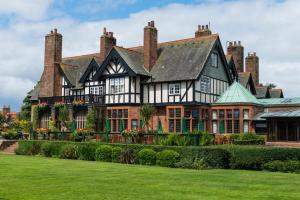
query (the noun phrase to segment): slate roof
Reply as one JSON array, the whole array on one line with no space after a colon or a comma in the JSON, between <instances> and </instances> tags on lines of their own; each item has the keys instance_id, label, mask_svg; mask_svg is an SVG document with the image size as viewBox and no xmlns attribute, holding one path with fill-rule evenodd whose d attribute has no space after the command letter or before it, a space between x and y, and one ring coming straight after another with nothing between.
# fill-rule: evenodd
<instances>
[{"instance_id":1,"label":"slate roof","mask_svg":"<svg viewBox=\"0 0 300 200\"><path fill-rule=\"evenodd\" d=\"M149 74L145 68L142 66L144 65L143 58L143 53L129 49L127 49L120 47L116 46L114 47L119 54L133 71L137 74L142 75L149 76Z\"/></svg>"},{"instance_id":2,"label":"slate roof","mask_svg":"<svg viewBox=\"0 0 300 200\"><path fill-rule=\"evenodd\" d=\"M273 98L283 98L283 94L282 89L271 89L270 91L269 89L270 95L270 97Z\"/></svg>"},{"instance_id":3,"label":"slate roof","mask_svg":"<svg viewBox=\"0 0 300 200\"><path fill-rule=\"evenodd\" d=\"M86 55L72 57L69 57L63 58L61 64L60 62L60 66L63 72L70 83L73 87L77 88L77 89L82 87L82 86L79 82L79 81L81 77L87 69L89 65L93 58L97 63L99 67L101 63L102 63L98 57L96 57L100 54L90 54Z\"/></svg>"},{"instance_id":4,"label":"slate roof","mask_svg":"<svg viewBox=\"0 0 300 200\"><path fill-rule=\"evenodd\" d=\"M193 38L182 40L170 42L162 43L158 45L158 58L156 62L151 71L152 78L152 82L159 82L179 80L186 80L197 79L202 70L211 51L215 44L218 39L218 35L214 34L213 35L200 37L198 38Z\"/></svg>"},{"instance_id":5,"label":"slate roof","mask_svg":"<svg viewBox=\"0 0 300 200\"><path fill-rule=\"evenodd\" d=\"M247 88L248 83L251 90L251 93L254 94L256 94L256 92L252 77L250 72L239 72L238 75L238 79L241 85L242 85L246 88Z\"/></svg>"},{"instance_id":6,"label":"slate roof","mask_svg":"<svg viewBox=\"0 0 300 200\"><path fill-rule=\"evenodd\" d=\"M218 104L222 104L241 103L246 103L255 104L259 104L259 102L256 98L256 97L251 94L246 88L239 83L238 82L234 82L221 96L215 103Z\"/></svg>"},{"instance_id":7,"label":"slate roof","mask_svg":"<svg viewBox=\"0 0 300 200\"><path fill-rule=\"evenodd\" d=\"M32 100L38 100L38 98L40 90L40 82L36 82L38 83L34 86L33 90L30 91L28 95L29 95L31 101Z\"/></svg>"},{"instance_id":8,"label":"slate roof","mask_svg":"<svg viewBox=\"0 0 300 200\"><path fill-rule=\"evenodd\" d=\"M269 89L267 86L257 86L256 89L256 97L259 98L270 98Z\"/></svg>"}]
</instances>

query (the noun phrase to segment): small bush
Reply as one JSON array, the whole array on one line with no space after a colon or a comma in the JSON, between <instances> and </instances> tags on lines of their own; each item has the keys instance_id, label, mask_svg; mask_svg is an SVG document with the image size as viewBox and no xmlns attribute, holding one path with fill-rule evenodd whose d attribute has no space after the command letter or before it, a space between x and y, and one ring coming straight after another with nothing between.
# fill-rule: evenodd
<instances>
[{"instance_id":1,"label":"small bush","mask_svg":"<svg viewBox=\"0 0 300 200\"><path fill-rule=\"evenodd\" d=\"M191 168L201 170L206 169L210 168L209 167L206 162L202 159L195 159L195 160L192 164Z\"/></svg>"},{"instance_id":2,"label":"small bush","mask_svg":"<svg viewBox=\"0 0 300 200\"><path fill-rule=\"evenodd\" d=\"M72 144L67 144L63 146L61 147L63 148L61 148L59 157L65 159L77 159L78 157L78 147L76 145Z\"/></svg>"},{"instance_id":3,"label":"small bush","mask_svg":"<svg viewBox=\"0 0 300 200\"><path fill-rule=\"evenodd\" d=\"M101 161L110 162L112 161L112 147L108 145L103 145L99 146L96 150L96 152L95 157L97 161Z\"/></svg>"},{"instance_id":4,"label":"small bush","mask_svg":"<svg viewBox=\"0 0 300 200\"><path fill-rule=\"evenodd\" d=\"M233 144L238 145L263 145L265 144L265 140L263 139L253 139L249 140L234 140Z\"/></svg>"},{"instance_id":5,"label":"small bush","mask_svg":"<svg viewBox=\"0 0 300 200\"><path fill-rule=\"evenodd\" d=\"M120 158L121 163L132 164L136 163L135 162L135 153L133 149L131 148L125 147L127 148L125 148L121 151Z\"/></svg>"},{"instance_id":6,"label":"small bush","mask_svg":"<svg viewBox=\"0 0 300 200\"><path fill-rule=\"evenodd\" d=\"M15 140L19 138L19 134L16 132L18 131L10 130L7 132L3 132L2 135L3 138L9 140Z\"/></svg>"},{"instance_id":7,"label":"small bush","mask_svg":"<svg viewBox=\"0 0 300 200\"><path fill-rule=\"evenodd\" d=\"M91 144L89 143L81 143L78 147L78 158L81 160L86 160L93 161L95 160L96 144L95 146L92 142Z\"/></svg>"},{"instance_id":8,"label":"small bush","mask_svg":"<svg viewBox=\"0 0 300 200\"><path fill-rule=\"evenodd\" d=\"M200 140L200 144L203 146L211 145L215 143L215 135L213 134L207 133L203 133Z\"/></svg>"},{"instance_id":9,"label":"small bush","mask_svg":"<svg viewBox=\"0 0 300 200\"><path fill-rule=\"evenodd\" d=\"M286 161L282 161L276 160L277 161L272 161L264 164L263 166L263 170L275 172L283 172L296 173L300 173L300 161L290 160Z\"/></svg>"},{"instance_id":10,"label":"small bush","mask_svg":"<svg viewBox=\"0 0 300 200\"><path fill-rule=\"evenodd\" d=\"M175 163L179 162L180 156L176 151L170 150L165 150L161 152L158 152L156 156L157 159L156 164L160 166L167 167L175 167Z\"/></svg>"},{"instance_id":11,"label":"small bush","mask_svg":"<svg viewBox=\"0 0 300 200\"><path fill-rule=\"evenodd\" d=\"M165 139L161 139L160 141L160 145L171 146L187 146L191 143L190 142L189 136L181 135L183 134L170 133Z\"/></svg>"},{"instance_id":12,"label":"small bush","mask_svg":"<svg viewBox=\"0 0 300 200\"><path fill-rule=\"evenodd\" d=\"M121 147L114 147L112 150L112 162L118 163L122 162L120 160L122 149Z\"/></svg>"},{"instance_id":13,"label":"small bush","mask_svg":"<svg viewBox=\"0 0 300 200\"><path fill-rule=\"evenodd\" d=\"M18 143L18 147L15 151L16 154L19 155L36 155L40 153L41 147L41 142L39 141L19 141Z\"/></svg>"},{"instance_id":14,"label":"small bush","mask_svg":"<svg viewBox=\"0 0 300 200\"><path fill-rule=\"evenodd\" d=\"M150 149L141 149L143 150L139 151L138 155L139 161L140 164L145 165L155 165L156 163L156 152L154 150Z\"/></svg>"},{"instance_id":15,"label":"small bush","mask_svg":"<svg viewBox=\"0 0 300 200\"><path fill-rule=\"evenodd\" d=\"M191 166L193 165L193 161L189 159L183 159L179 161L180 162L175 163L175 167L178 168L190 169L194 167Z\"/></svg>"},{"instance_id":16,"label":"small bush","mask_svg":"<svg viewBox=\"0 0 300 200\"><path fill-rule=\"evenodd\" d=\"M51 142L46 142L42 144L41 147L41 155L48 157L51 157L52 155L52 151L53 153L54 148Z\"/></svg>"}]
</instances>

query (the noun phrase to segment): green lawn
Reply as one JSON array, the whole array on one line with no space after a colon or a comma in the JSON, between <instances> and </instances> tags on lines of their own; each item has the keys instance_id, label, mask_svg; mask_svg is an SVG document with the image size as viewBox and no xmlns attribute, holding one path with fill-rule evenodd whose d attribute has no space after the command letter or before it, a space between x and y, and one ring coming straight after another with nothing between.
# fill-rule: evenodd
<instances>
[{"instance_id":1,"label":"green lawn","mask_svg":"<svg viewBox=\"0 0 300 200\"><path fill-rule=\"evenodd\" d=\"M300 199L300 175L292 174L230 170L205 170L201 171L132 165L70 160L63 160L52 158L5 155L0 155L0 200L67 200L72 199L87 200L112 199L110 200L123 199L141 200L144 199L158 199L162 200L177 199L248 199L273 199Z\"/></svg>"}]
</instances>

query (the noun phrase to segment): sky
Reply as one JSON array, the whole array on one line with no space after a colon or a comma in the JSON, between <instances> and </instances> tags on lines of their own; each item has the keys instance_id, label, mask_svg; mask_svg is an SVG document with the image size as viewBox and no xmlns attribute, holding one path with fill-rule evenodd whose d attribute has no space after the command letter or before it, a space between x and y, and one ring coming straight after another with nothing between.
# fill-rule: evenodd
<instances>
[{"instance_id":1,"label":"sky","mask_svg":"<svg viewBox=\"0 0 300 200\"><path fill-rule=\"evenodd\" d=\"M24 98L40 78L43 70L44 44L44 36L56 27L63 36L63 57L99 52L99 38L104 27L113 32L119 46L129 47L143 44L143 28L149 21L154 20L158 31L158 41L161 42L193 37L198 24L203 25L210 24L212 32L219 33L225 53L227 41L241 41L245 49L245 56L249 52L256 52L260 60L260 83L273 83L284 90L285 97L300 97L300 91L300 11L300 1L296 0L226 0L109 0L7 0L0 0L0 105L10 105L13 111L18 111Z\"/></svg>"}]
</instances>

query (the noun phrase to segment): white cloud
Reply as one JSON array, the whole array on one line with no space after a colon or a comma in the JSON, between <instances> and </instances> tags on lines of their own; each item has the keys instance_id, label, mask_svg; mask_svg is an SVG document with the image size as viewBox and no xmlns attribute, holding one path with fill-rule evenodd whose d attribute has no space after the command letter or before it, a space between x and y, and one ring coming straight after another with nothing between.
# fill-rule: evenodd
<instances>
[{"instance_id":1,"label":"white cloud","mask_svg":"<svg viewBox=\"0 0 300 200\"><path fill-rule=\"evenodd\" d=\"M45 17L47 13L47 10L49 6L52 2L54 0L5 0L1 0L0 3L0 14L2 14L15 15L24 19L37 20Z\"/></svg>"},{"instance_id":2,"label":"white cloud","mask_svg":"<svg viewBox=\"0 0 300 200\"><path fill-rule=\"evenodd\" d=\"M193 37L198 24L206 24L210 22L212 31L219 33L224 47L227 40L241 40L245 48L245 55L250 51L256 51L260 59L260 72L261 82L271 82L284 89L285 96L299 96L299 80L297 76L300 72L300 58L298 54L300 50L300 39L298 35L300 28L297 23L300 18L298 10L300 6L300 1L256 1L209 1L195 5L173 4L160 8L152 8L139 12L130 14L128 18L100 21L82 22L64 15L59 18L53 18L49 20L30 21L18 20L6 29L0 29L0 48L5 49L0 55L0 66L1 76L15 77L14 81L33 80L30 84L22 84L16 83L12 85L7 84L1 85L0 100L7 95L11 95L10 88L20 88L18 95L25 95L32 87L32 83L39 79L42 71L44 46L44 35L51 29L55 27L63 34L63 55L67 56L99 52L99 37L104 26L114 33L117 38L117 44L126 47L139 45L143 44L143 28L147 21L154 19L159 32L159 42ZM28 19L47 18L47 6L46 2L40 13L34 14L33 18L27 13L27 9L19 10L13 6L6 11L18 13L16 15L28 17ZM0 14L4 12L0 0Z\"/></svg>"}]
</instances>

